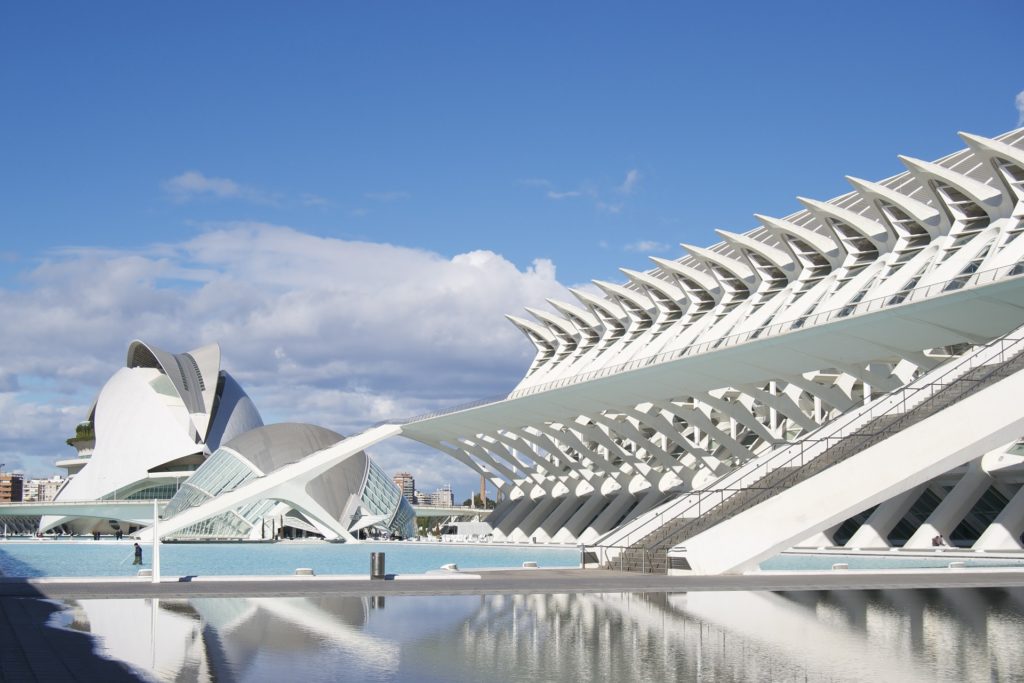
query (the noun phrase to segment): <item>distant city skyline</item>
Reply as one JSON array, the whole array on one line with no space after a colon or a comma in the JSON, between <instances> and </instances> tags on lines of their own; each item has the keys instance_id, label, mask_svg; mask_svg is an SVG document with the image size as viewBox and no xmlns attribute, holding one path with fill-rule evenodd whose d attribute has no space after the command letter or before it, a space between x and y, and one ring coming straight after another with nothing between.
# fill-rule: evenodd
<instances>
[{"instance_id":1,"label":"distant city skyline","mask_svg":"<svg viewBox=\"0 0 1024 683\"><path fill-rule=\"evenodd\" d=\"M0 348L0 462L36 478L58 472L54 461L70 456L67 440L133 339L149 339L165 348L191 348L217 341L225 348L224 366L244 384L269 421L308 421L349 435L385 418L410 415L509 391L527 368L534 350L504 318L595 278L622 281L618 268L646 269L649 255L677 258L679 241L704 246L717 242L713 229L748 230L756 212L782 216L800 208L795 195L824 199L849 191L845 174L875 180L902 172L896 153L932 160L960 147L957 129L990 136L1024 124L1024 86L1016 39L1024 8L1016 1L970 4L863 3L841 15L829 5L732 3L710 6L476 5L329 5L294 8L259 1L241 6L45 6L7 3L0 11L2 163L0 314L8 322ZM375 448L373 456L387 472L409 471L426 491L450 482L456 492L476 491L479 477L459 463L413 443L398 441ZM986 48L974 45L964 26L985 25Z\"/></svg>"}]
</instances>

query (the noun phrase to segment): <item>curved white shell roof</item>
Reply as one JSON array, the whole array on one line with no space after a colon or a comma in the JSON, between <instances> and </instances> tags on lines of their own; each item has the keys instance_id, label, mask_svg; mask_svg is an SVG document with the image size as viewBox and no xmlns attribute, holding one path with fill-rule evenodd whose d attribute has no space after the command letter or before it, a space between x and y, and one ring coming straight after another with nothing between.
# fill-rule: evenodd
<instances>
[{"instance_id":1,"label":"curved white shell roof","mask_svg":"<svg viewBox=\"0 0 1024 683\"><path fill-rule=\"evenodd\" d=\"M87 463L58 494L58 500L90 500L126 497L141 489L174 482L175 475L183 479L192 473L179 467L173 472L167 465L177 460L200 461L222 443L264 424L255 405L233 378L220 369L220 345L212 344L185 353L173 354L136 339L129 345L125 367L117 371L104 385L91 412L95 435L95 447ZM49 516L43 519L41 529L50 528L67 520Z\"/></svg>"}]
</instances>

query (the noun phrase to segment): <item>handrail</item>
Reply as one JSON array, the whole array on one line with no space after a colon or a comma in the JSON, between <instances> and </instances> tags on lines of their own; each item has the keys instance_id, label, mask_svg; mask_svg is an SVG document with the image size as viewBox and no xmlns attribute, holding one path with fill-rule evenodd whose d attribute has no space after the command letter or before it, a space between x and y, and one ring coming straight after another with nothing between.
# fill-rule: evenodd
<instances>
[{"instance_id":1,"label":"handrail","mask_svg":"<svg viewBox=\"0 0 1024 683\"><path fill-rule=\"evenodd\" d=\"M631 547L656 534L668 522L686 517L686 513L696 510L697 514L687 526L698 521L702 515L718 507L736 492L753 489L743 483L760 481L771 473L800 459L800 468L809 463L842 441L858 434L875 420L893 414L907 415L950 386L972 370L998 362L992 372L1017 357L1024 349L1024 336L1014 337L1007 335L937 367L917 380L895 391L863 405L867 410L851 410L824 425L800 440L768 454L767 459L756 458L720 478L709 487L692 492L660 511L656 517L646 516L640 528L628 532L624 541L610 534L608 539L617 543L607 547L620 547L619 542ZM701 509L706 499L713 498L717 493L719 501L706 510ZM887 424L883 431L863 434L867 437L896 432ZM635 542L630 542L636 532L644 534ZM696 501L676 512L695 497ZM642 531L651 526L652 522L657 522L650 531ZM789 459L779 463L788 454L793 454ZM814 446L813 450L806 447L809 442ZM852 427L851 433L842 431ZM787 479L798 473L792 472ZM761 487L776 489L781 487Z\"/></svg>"},{"instance_id":2,"label":"handrail","mask_svg":"<svg viewBox=\"0 0 1024 683\"><path fill-rule=\"evenodd\" d=\"M0 502L0 507L9 507L16 508L20 506L28 507L53 506L80 506L84 505L97 506L120 506L122 507L126 505L151 506L155 499L94 499L88 500L12 501L6 501ZM167 504L170 499L156 499L156 502L161 505Z\"/></svg>"},{"instance_id":3,"label":"handrail","mask_svg":"<svg viewBox=\"0 0 1024 683\"><path fill-rule=\"evenodd\" d=\"M470 409L484 405L498 403L509 398L509 394L500 394L500 395L479 399L447 408L439 409L411 417L403 418L392 418L376 422L370 427L378 427L390 424L404 425L422 421L435 417Z\"/></svg>"},{"instance_id":4,"label":"handrail","mask_svg":"<svg viewBox=\"0 0 1024 683\"><path fill-rule=\"evenodd\" d=\"M594 553L597 566L604 569L618 569L622 571L631 571L626 565L635 561L632 555L640 554L640 574L654 573L654 554L648 548L637 548L625 546L581 546L581 568L585 569L585 558L588 553ZM609 556L612 549L621 551L613 557Z\"/></svg>"},{"instance_id":5,"label":"handrail","mask_svg":"<svg viewBox=\"0 0 1024 683\"><path fill-rule=\"evenodd\" d=\"M504 402L629 371L641 369L691 356L695 356L759 339L818 325L838 319L857 316L883 309L916 303L935 294L940 295L992 283L1000 279L1024 275L1024 264L1018 263L958 276L939 282L853 303L848 303L835 308L746 331L706 341L683 348L652 355L514 390L510 393L477 400L405 418L395 418L378 422L374 426L389 424L409 424L482 406Z\"/></svg>"}]
</instances>

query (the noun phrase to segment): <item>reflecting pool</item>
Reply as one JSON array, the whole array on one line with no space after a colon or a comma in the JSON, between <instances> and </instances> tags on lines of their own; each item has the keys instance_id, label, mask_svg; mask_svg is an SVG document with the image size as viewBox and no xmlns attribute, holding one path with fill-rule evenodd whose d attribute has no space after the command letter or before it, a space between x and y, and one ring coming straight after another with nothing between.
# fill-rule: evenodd
<instances>
[{"instance_id":1,"label":"reflecting pool","mask_svg":"<svg viewBox=\"0 0 1024 683\"><path fill-rule=\"evenodd\" d=\"M764 592L697 592L686 594L640 594L484 596L426 596L278 598L199 598L188 600L71 600L62 616L66 626L93 633L103 654L129 663L145 675L168 681L350 681L449 682L508 681L959 681L1019 680L1024 668L1024 591L1017 589L946 589L770 593Z\"/></svg>"},{"instance_id":2,"label":"reflecting pool","mask_svg":"<svg viewBox=\"0 0 1024 683\"><path fill-rule=\"evenodd\" d=\"M443 564L455 563L463 569L521 567L524 561L534 561L546 568L579 566L580 554L578 549L535 546L462 545L442 543L370 543L348 544L316 542L285 542L268 544L229 543L161 544L161 573L166 576L257 575L291 575L297 567L310 567L319 575L368 574L370 553L385 552L387 572L396 574L421 573L440 568ZM111 576L136 576L139 566L133 566L133 546L130 540L118 542L94 542L90 540L63 542L26 540L0 543L0 575L26 577L58 576L67 577ZM144 567L151 567L151 548L144 547Z\"/></svg>"}]
</instances>

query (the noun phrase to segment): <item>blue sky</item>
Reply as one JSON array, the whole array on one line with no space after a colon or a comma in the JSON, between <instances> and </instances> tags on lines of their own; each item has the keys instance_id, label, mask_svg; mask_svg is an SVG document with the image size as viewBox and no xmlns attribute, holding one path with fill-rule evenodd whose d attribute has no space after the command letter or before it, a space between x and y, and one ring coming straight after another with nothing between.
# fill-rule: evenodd
<instances>
[{"instance_id":1,"label":"blue sky","mask_svg":"<svg viewBox=\"0 0 1024 683\"><path fill-rule=\"evenodd\" d=\"M695 3L5 3L0 12L0 312L8 323L0 347L0 460L43 474L63 448L62 440L137 335L175 351L220 339L229 368L247 384L267 418L315 421L348 431L387 411L426 408L510 389L524 369L531 351L500 316L594 278L615 279L618 267L646 268L647 255L679 256L678 242L711 245L715 228L749 230L754 212L783 216L797 209L796 194L824 200L848 190L843 175L877 179L901 172L896 154L933 159L958 149L958 129L991 136L1020 125L1024 71L1019 36L1024 4L997 2ZM298 310L297 299L311 307L293 326L273 324ZM423 480L461 477L457 470L433 469ZM389 467L407 457L397 450L381 455ZM282 378L296 366L302 381ZM282 244L292 250L275 265Z\"/></svg>"}]
</instances>

